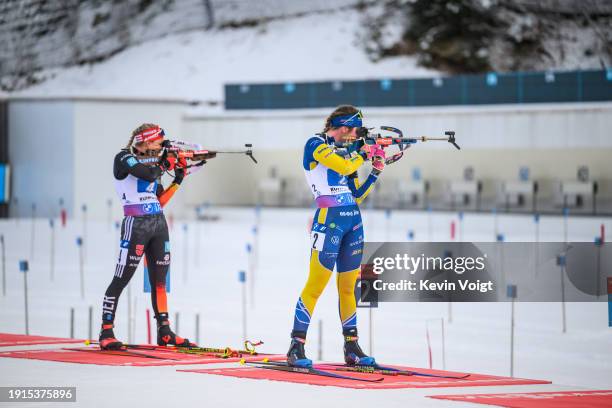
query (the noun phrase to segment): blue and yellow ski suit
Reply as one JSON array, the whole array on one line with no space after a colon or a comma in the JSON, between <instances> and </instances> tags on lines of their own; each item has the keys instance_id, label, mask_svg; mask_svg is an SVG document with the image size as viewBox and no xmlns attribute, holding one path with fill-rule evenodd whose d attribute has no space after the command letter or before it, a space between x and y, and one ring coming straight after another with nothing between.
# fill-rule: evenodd
<instances>
[{"instance_id":1,"label":"blue and yellow ski suit","mask_svg":"<svg viewBox=\"0 0 612 408\"><path fill-rule=\"evenodd\" d=\"M305 338L316 303L328 282L335 267L337 272L337 285L339 297L339 311L343 332L356 328L357 322L356 311L355 284L359 275L364 239L361 215L358 205L371 191L379 175L374 170L361 185L357 176L357 169L366 161L362 155L354 153L345 157L337 153L331 137L321 133L309 139L304 147L303 165L307 181L315 199L318 208L315 213L311 231L311 251L309 276L296 305L293 329L293 335L300 333Z\"/></svg>"}]
</instances>

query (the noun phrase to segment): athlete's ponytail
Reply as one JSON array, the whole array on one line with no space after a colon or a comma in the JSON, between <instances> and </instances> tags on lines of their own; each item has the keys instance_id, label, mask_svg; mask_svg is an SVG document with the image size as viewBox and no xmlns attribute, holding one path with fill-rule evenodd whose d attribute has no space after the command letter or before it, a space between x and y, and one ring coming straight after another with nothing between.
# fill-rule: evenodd
<instances>
[{"instance_id":1,"label":"athlete's ponytail","mask_svg":"<svg viewBox=\"0 0 612 408\"><path fill-rule=\"evenodd\" d=\"M132 131L132 134L126 147L126 149L131 149L134 140L136 136L137 135L142 132L148 129L157 127L157 125L156 124L148 123L144 123Z\"/></svg>"},{"instance_id":2,"label":"athlete's ponytail","mask_svg":"<svg viewBox=\"0 0 612 408\"><path fill-rule=\"evenodd\" d=\"M339 116L354 115L360 111L354 106L350 105L341 105L336 108L326 119L325 126L323 132L324 133L334 128L331 124L332 119Z\"/></svg>"}]
</instances>

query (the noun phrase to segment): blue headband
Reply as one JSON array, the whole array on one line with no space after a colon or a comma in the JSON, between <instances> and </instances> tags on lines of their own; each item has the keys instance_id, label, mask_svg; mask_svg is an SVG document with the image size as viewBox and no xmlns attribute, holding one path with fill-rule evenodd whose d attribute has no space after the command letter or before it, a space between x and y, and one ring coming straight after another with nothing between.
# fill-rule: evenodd
<instances>
[{"instance_id":1,"label":"blue headband","mask_svg":"<svg viewBox=\"0 0 612 408\"><path fill-rule=\"evenodd\" d=\"M335 117L331 119L331 126L335 128L344 126L351 127L362 127L362 114L360 110L356 113L351 115L346 115Z\"/></svg>"}]
</instances>

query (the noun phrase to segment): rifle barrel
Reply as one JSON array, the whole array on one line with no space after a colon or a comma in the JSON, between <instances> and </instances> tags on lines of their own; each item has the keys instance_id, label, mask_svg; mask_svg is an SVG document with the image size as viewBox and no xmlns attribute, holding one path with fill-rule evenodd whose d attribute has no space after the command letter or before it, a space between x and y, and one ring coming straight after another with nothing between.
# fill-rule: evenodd
<instances>
[{"instance_id":1,"label":"rifle barrel","mask_svg":"<svg viewBox=\"0 0 612 408\"><path fill-rule=\"evenodd\" d=\"M441 141L447 141L450 139L447 137L434 137L422 136L419 138L423 141L427 141L432 140L432 141L436 140Z\"/></svg>"}]
</instances>

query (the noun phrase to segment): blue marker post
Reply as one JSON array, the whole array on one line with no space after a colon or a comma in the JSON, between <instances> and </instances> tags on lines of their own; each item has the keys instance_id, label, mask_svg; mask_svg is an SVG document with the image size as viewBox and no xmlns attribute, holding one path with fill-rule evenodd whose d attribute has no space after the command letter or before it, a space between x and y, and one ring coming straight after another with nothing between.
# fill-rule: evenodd
<instances>
[{"instance_id":1,"label":"blue marker post","mask_svg":"<svg viewBox=\"0 0 612 408\"><path fill-rule=\"evenodd\" d=\"M254 307L255 303L254 288L254 283L255 281L253 264L252 260L253 254L253 248L251 244L247 243L245 247L247 255L248 269L247 271L249 275L249 281L250 307Z\"/></svg>"},{"instance_id":2,"label":"blue marker post","mask_svg":"<svg viewBox=\"0 0 612 408\"><path fill-rule=\"evenodd\" d=\"M50 264L50 279L53 283L54 279L54 275L55 253L55 235L54 220L52 217L50 220L49 218L50 234L50 256L49 260Z\"/></svg>"},{"instance_id":3,"label":"blue marker post","mask_svg":"<svg viewBox=\"0 0 612 408\"><path fill-rule=\"evenodd\" d=\"M414 230L408 230L407 237L409 241L414 241L415 235Z\"/></svg>"},{"instance_id":4,"label":"blue marker post","mask_svg":"<svg viewBox=\"0 0 612 408\"><path fill-rule=\"evenodd\" d=\"M24 304L25 308L24 312L25 318L25 334L29 336L29 322L28 299L28 292L27 277L27 273L29 269L28 260L21 260L19 263L19 269L24 275Z\"/></svg>"},{"instance_id":5,"label":"blue marker post","mask_svg":"<svg viewBox=\"0 0 612 408\"><path fill-rule=\"evenodd\" d=\"M558 255L556 259L557 264L560 268L561 289L561 293L562 319L562 333L566 333L566 316L565 293L565 278L566 256L565 252Z\"/></svg>"},{"instance_id":6,"label":"blue marker post","mask_svg":"<svg viewBox=\"0 0 612 408\"><path fill-rule=\"evenodd\" d=\"M78 245L79 253L79 264L80 284L80 288L81 298L84 299L84 260L83 247L84 241L82 237L77 237L76 242L77 247Z\"/></svg>"},{"instance_id":7,"label":"blue marker post","mask_svg":"<svg viewBox=\"0 0 612 408\"><path fill-rule=\"evenodd\" d=\"M238 275L238 279L241 284L242 288L242 325L243 341L246 341L247 337L247 319L246 296L246 271L239 271Z\"/></svg>"},{"instance_id":8,"label":"blue marker post","mask_svg":"<svg viewBox=\"0 0 612 408\"><path fill-rule=\"evenodd\" d=\"M508 284L507 287L507 297L511 299L511 310L510 333L510 377L514 377L514 342L515 320L515 308L514 306L517 295L517 285Z\"/></svg>"}]
</instances>

